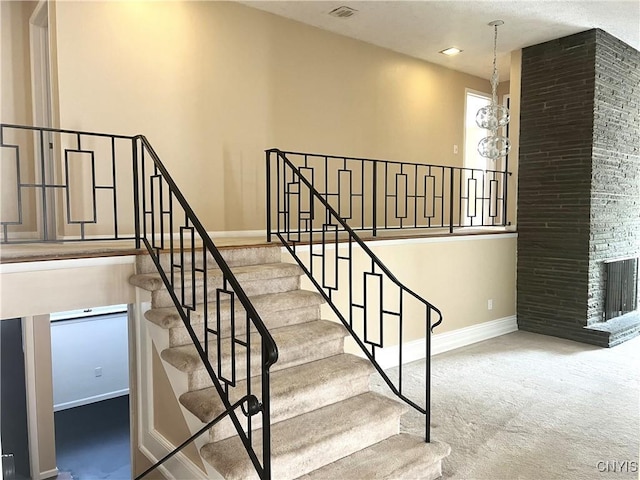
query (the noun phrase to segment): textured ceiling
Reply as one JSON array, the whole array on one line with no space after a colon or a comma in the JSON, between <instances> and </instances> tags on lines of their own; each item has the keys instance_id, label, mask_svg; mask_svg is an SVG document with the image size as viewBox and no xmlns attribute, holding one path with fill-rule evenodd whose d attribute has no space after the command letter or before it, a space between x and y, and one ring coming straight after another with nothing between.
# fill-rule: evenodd
<instances>
[{"instance_id":1,"label":"textured ceiling","mask_svg":"<svg viewBox=\"0 0 640 480\"><path fill-rule=\"evenodd\" d=\"M498 49L498 63L501 80L507 79L509 74L509 55L511 51L593 28L599 28L640 50L640 0L559 1L531 0L491 1L480 0L472 1L313 1L293 1L242 1L243 4L363 41L484 78L489 78L491 73L493 41L493 29L486 24L499 18L506 23L499 28ZM343 5L356 9L357 14L349 18L338 18L328 15L331 10ZM464 52L452 58L437 52L452 46L460 48Z\"/></svg>"}]
</instances>

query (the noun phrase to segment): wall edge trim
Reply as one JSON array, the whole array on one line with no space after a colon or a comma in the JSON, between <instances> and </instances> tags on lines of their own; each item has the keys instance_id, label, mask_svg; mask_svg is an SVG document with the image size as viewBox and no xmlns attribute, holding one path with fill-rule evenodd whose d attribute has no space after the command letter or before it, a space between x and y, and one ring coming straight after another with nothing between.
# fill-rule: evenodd
<instances>
[{"instance_id":1,"label":"wall edge trim","mask_svg":"<svg viewBox=\"0 0 640 480\"><path fill-rule=\"evenodd\" d=\"M136 260L136 255L128 255L124 256L97 257L74 259L50 260L29 262L9 263L0 264L0 274L31 272L53 270L59 270L75 268L84 268L109 265L126 265L135 264Z\"/></svg>"},{"instance_id":2,"label":"wall edge trim","mask_svg":"<svg viewBox=\"0 0 640 480\"><path fill-rule=\"evenodd\" d=\"M49 478L57 476L60 473L57 467L56 468L45 471L39 473L39 479L43 480Z\"/></svg>"},{"instance_id":3,"label":"wall edge trim","mask_svg":"<svg viewBox=\"0 0 640 480\"><path fill-rule=\"evenodd\" d=\"M209 477L197 467L181 452L178 452L171 458L166 461L164 465L157 467L167 479L182 479L187 478L195 480L205 480ZM144 432L144 436L139 441L139 448L142 454L153 463L155 463L169 453L176 447L154 428Z\"/></svg>"},{"instance_id":4,"label":"wall edge trim","mask_svg":"<svg viewBox=\"0 0 640 480\"><path fill-rule=\"evenodd\" d=\"M383 240L367 240L363 242L369 247L394 246L414 244L448 243L452 242L473 241L498 240L517 238L518 236L517 232L507 232L509 233L491 234L479 234L459 236L428 237L414 238L385 239ZM307 252L311 249L309 245L301 245L296 247L296 251L301 252ZM323 247L327 250L336 249L335 244L327 244ZM341 242L338 248L347 248L349 244L346 242ZM319 251L322 249L322 245L316 244L313 249ZM288 253L286 247L282 246L283 253ZM360 248L358 244L353 244L353 248Z\"/></svg>"}]
</instances>

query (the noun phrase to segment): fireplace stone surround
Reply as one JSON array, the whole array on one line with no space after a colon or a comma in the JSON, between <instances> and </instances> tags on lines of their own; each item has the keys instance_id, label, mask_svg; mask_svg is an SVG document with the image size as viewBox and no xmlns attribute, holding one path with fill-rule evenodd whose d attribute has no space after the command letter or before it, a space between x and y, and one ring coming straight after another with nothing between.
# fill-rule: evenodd
<instances>
[{"instance_id":1,"label":"fireplace stone surround","mask_svg":"<svg viewBox=\"0 0 640 480\"><path fill-rule=\"evenodd\" d=\"M603 346L612 346L640 334L640 312L636 310L605 322L606 262L616 258L639 257L640 251L640 52L599 28L522 49L521 117L519 153L517 307L518 324L520 329Z\"/></svg>"}]
</instances>

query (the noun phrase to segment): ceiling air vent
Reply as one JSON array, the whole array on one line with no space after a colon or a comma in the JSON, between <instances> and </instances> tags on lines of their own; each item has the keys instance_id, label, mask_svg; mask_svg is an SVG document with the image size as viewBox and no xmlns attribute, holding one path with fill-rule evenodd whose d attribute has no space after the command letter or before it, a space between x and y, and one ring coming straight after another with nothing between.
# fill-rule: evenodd
<instances>
[{"instance_id":1,"label":"ceiling air vent","mask_svg":"<svg viewBox=\"0 0 640 480\"><path fill-rule=\"evenodd\" d=\"M352 16L358 11L356 10L346 6L340 6L329 12L329 15L336 17L343 18L347 18Z\"/></svg>"}]
</instances>

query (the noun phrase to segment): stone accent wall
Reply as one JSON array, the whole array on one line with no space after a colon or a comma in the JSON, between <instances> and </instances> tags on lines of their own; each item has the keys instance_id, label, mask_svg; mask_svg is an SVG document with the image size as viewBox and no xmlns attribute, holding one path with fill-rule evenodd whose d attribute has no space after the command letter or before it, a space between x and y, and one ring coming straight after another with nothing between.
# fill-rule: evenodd
<instances>
[{"instance_id":1,"label":"stone accent wall","mask_svg":"<svg viewBox=\"0 0 640 480\"><path fill-rule=\"evenodd\" d=\"M591 324L602 321L605 296L605 274L604 260L639 256L640 249L640 52L601 30L596 30L596 58L591 200L591 224L589 254L589 296L586 323Z\"/></svg>"},{"instance_id":2,"label":"stone accent wall","mask_svg":"<svg viewBox=\"0 0 640 480\"><path fill-rule=\"evenodd\" d=\"M521 112L518 206L518 275L517 298L518 322L521 329L599 344L607 344L602 331L583 328L601 320L604 306L604 260L640 254L640 163L638 155L640 116L639 52L603 31L595 29L523 49L522 59Z\"/></svg>"}]
</instances>

